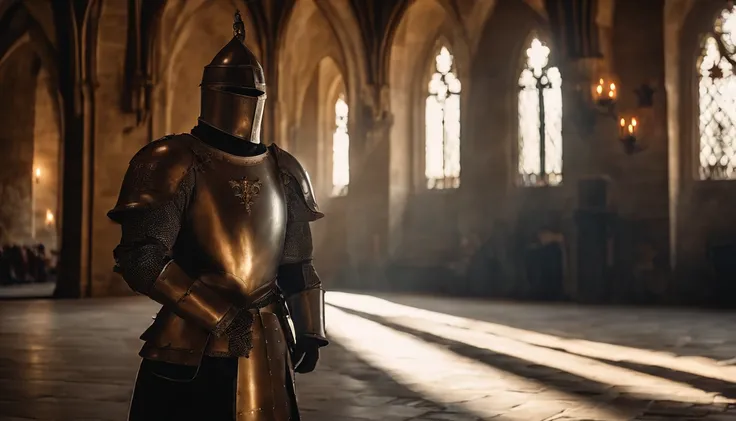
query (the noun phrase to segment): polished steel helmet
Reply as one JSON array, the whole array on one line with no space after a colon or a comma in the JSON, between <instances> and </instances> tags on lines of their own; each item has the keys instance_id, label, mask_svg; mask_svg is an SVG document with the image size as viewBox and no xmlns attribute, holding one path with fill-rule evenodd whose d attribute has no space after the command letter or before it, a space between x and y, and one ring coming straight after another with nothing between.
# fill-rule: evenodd
<instances>
[{"instance_id":1,"label":"polished steel helmet","mask_svg":"<svg viewBox=\"0 0 736 421\"><path fill-rule=\"evenodd\" d=\"M211 62L205 67L201 84L201 108L199 121L223 132L249 142L260 143L260 134L266 96L266 87L263 69L258 60L245 44L245 27L239 12L236 10L233 27L234 35L233 39L221 49Z\"/></svg>"}]
</instances>

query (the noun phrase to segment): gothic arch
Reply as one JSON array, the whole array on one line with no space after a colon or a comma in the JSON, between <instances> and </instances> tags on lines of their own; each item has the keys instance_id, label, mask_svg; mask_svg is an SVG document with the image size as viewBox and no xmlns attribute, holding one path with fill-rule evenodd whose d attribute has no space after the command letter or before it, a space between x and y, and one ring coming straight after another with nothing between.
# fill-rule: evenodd
<instances>
[{"instance_id":1,"label":"gothic arch","mask_svg":"<svg viewBox=\"0 0 736 421\"><path fill-rule=\"evenodd\" d=\"M315 3L321 10L334 33L344 55L344 81L351 108L358 103L358 95L367 82L366 70L367 66L358 23L347 2L331 2L319 1Z\"/></svg>"},{"instance_id":2,"label":"gothic arch","mask_svg":"<svg viewBox=\"0 0 736 421\"><path fill-rule=\"evenodd\" d=\"M7 27L12 20L22 15L21 19L25 19L25 24L19 33L4 32L0 40L0 66L10 55L13 49L28 42L41 61L41 64L49 74L48 94L51 98L55 117L62 134L64 120L60 93L58 88L59 82L59 75L57 61L57 51L48 35L48 30L41 25L36 17L40 12L34 13L28 9L26 3L19 1L8 1L0 11L0 26Z\"/></svg>"},{"instance_id":3,"label":"gothic arch","mask_svg":"<svg viewBox=\"0 0 736 421\"><path fill-rule=\"evenodd\" d=\"M300 0L294 6L283 34L279 48L277 65L278 83L280 94L278 124L286 138L279 141L286 143L298 139L299 123L302 119L305 97L316 70L324 57L331 57L337 65L341 74L345 75L348 68L356 69L354 65L348 65L342 47L334 31L333 26L314 0Z\"/></svg>"},{"instance_id":4,"label":"gothic arch","mask_svg":"<svg viewBox=\"0 0 736 421\"><path fill-rule=\"evenodd\" d=\"M389 104L394 120L390 133L391 147L392 186L400 184L402 190L413 191L421 191L425 185L424 176L424 139L423 116L426 90L435 56L442 44L451 51L464 92L468 90L469 82L468 77L470 50L463 28L453 16L446 3L435 0L419 0L412 3L404 13L395 31L389 53ZM465 96L461 94L461 110L466 103ZM462 123L467 120L461 112Z\"/></svg>"},{"instance_id":5,"label":"gothic arch","mask_svg":"<svg viewBox=\"0 0 736 421\"><path fill-rule=\"evenodd\" d=\"M710 32L718 15L726 6L724 2L717 0L704 0L695 7L691 1L678 2L665 9L671 22L666 29L667 38L679 33L679 37L667 39L666 54L666 63L675 65L673 69L667 68L668 107L672 108L669 117L670 175L670 195L672 259L678 269L685 272L695 269L696 262L705 262L705 253L708 247L736 234L736 229L733 222L722 216L736 211L736 184L732 181L702 181L697 178L699 143L698 71L696 67L706 34ZM675 30L678 21L682 23L679 31Z\"/></svg>"},{"instance_id":6,"label":"gothic arch","mask_svg":"<svg viewBox=\"0 0 736 421\"><path fill-rule=\"evenodd\" d=\"M318 85L317 94L317 119L318 123L317 136L317 159L316 168L320 181L317 185L325 199L332 196L334 162L333 147L333 136L336 124L335 105L339 97L343 96L345 101L349 103L349 97L342 72L336 61L330 55L321 59L315 71L314 79ZM328 203L326 199L322 202Z\"/></svg>"},{"instance_id":7,"label":"gothic arch","mask_svg":"<svg viewBox=\"0 0 736 421\"><path fill-rule=\"evenodd\" d=\"M680 32L680 81L680 131L682 144L680 157L682 166L679 174L683 183L695 178L699 134L697 124L697 92L698 86L696 64L701 52L705 35L710 32L718 15L725 7L724 3L716 0L707 0L696 8L692 8L685 19Z\"/></svg>"},{"instance_id":8,"label":"gothic arch","mask_svg":"<svg viewBox=\"0 0 736 421\"><path fill-rule=\"evenodd\" d=\"M61 169L60 151L63 139L63 116L58 82L57 53L48 35L49 31L53 34L53 28L44 28L37 19L44 17L44 4L34 4L31 11L24 2L9 2L0 15L0 24L5 30L0 38L0 83L7 109L3 116L4 121L3 146L2 180L2 221L4 228L0 241L12 240L19 242L34 239L42 241L53 249L57 248L56 229L44 230L42 225L35 229L39 218L35 215L51 208L54 221L58 215L58 191ZM34 167L43 167L43 183L33 184ZM34 205L39 205L38 196L43 199L40 203L44 208L33 213ZM8 217L12 221L8 227ZM24 207L30 206L30 212Z\"/></svg>"},{"instance_id":9,"label":"gothic arch","mask_svg":"<svg viewBox=\"0 0 736 421\"><path fill-rule=\"evenodd\" d=\"M518 100L518 80L531 34L536 33L543 37L547 34L545 21L536 11L523 1L500 1L485 25L475 54L470 72L474 85L468 96L469 106L466 115L469 122L465 131L468 141L462 158L470 162L470 167L482 171L492 169L492 173L478 174L472 178L486 179L490 177L498 179L491 185L513 187L516 171L518 124L517 120ZM488 114L500 116L491 120L484 116ZM489 93L493 93L493 101L488 101ZM503 190L488 194L506 194Z\"/></svg>"}]
</instances>

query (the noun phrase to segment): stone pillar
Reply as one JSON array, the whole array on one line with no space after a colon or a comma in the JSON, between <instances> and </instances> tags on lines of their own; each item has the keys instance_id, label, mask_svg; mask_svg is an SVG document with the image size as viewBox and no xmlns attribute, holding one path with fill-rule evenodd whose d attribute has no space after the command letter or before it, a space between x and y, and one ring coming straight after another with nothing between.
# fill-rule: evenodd
<instances>
[{"instance_id":1,"label":"stone pillar","mask_svg":"<svg viewBox=\"0 0 736 421\"><path fill-rule=\"evenodd\" d=\"M91 207L91 185L93 170L91 151L94 133L93 99L95 84L90 71L95 49L88 48L96 36L96 18L101 6L99 2L68 3L64 2L52 2L57 33L58 53L65 65L59 68L59 83L64 118L63 133L63 152L62 189L63 199L60 213L61 233L61 248L55 297L76 298L88 293L90 285ZM90 16L95 24L86 25L78 20L78 16Z\"/></svg>"},{"instance_id":2,"label":"stone pillar","mask_svg":"<svg viewBox=\"0 0 736 421\"><path fill-rule=\"evenodd\" d=\"M389 203L390 142L389 135L392 119L385 102L372 100L380 94L363 94L360 114L355 133L365 137L351 136L350 164L351 170L351 181L348 195L346 216L348 253L350 264L349 279L345 282L352 287L371 289L379 287L383 281L383 271L386 259L388 239Z\"/></svg>"}]
</instances>

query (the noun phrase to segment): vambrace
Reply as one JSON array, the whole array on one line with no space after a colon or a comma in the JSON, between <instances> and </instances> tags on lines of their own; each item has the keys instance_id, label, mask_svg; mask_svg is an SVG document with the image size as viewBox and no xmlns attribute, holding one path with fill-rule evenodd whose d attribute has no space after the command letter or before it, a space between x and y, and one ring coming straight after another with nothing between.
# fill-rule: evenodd
<instances>
[{"instance_id":1,"label":"vambrace","mask_svg":"<svg viewBox=\"0 0 736 421\"><path fill-rule=\"evenodd\" d=\"M201 279L194 279L184 272L182 268L172 260L165 267L152 286L147 295L154 300L169 308L177 315L200 326L206 330L220 336L233 321L239 312L239 308L235 306L212 289Z\"/></svg>"},{"instance_id":2,"label":"vambrace","mask_svg":"<svg viewBox=\"0 0 736 421\"><path fill-rule=\"evenodd\" d=\"M292 320L297 338L302 337L310 337L316 340L321 346L325 346L329 343L326 335L324 311L325 304L324 297L324 291L321 287L321 282L311 260L281 266L279 272L279 283L286 296L286 300Z\"/></svg>"}]
</instances>

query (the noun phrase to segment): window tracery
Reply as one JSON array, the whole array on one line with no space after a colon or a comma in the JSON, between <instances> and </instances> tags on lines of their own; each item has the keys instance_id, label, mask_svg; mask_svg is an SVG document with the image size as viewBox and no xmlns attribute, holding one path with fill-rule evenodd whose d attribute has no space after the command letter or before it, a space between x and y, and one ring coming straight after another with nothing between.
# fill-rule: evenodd
<instances>
[{"instance_id":1,"label":"window tracery","mask_svg":"<svg viewBox=\"0 0 736 421\"><path fill-rule=\"evenodd\" d=\"M348 131L348 120L349 108L342 95L340 95L335 104L335 128L333 133L332 180L333 187L332 192L332 196L343 196L347 194L350 178L349 153L349 145L350 141Z\"/></svg>"},{"instance_id":2,"label":"window tracery","mask_svg":"<svg viewBox=\"0 0 736 421\"><path fill-rule=\"evenodd\" d=\"M448 49L443 46L435 58L435 70L429 82L425 107L425 176L428 189L445 189L460 187L460 103L461 83L456 74L453 57Z\"/></svg>"},{"instance_id":3,"label":"window tracery","mask_svg":"<svg viewBox=\"0 0 736 421\"><path fill-rule=\"evenodd\" d=\"M699 177L703 180L736 180L736 76L733 69L736 64L736 8L730 7L723 10L716 20L711 31L704 41L701 54L697 64L699 76Z\"/></svg>"},{"instance_id":4,"label":"window tracery","mask_svg":"<svg viewBox=\"0 0 736 421\"><path fill-rule=\"evenodd\" d=\"M520 91L518 98L518 117L519 121L518 144L518 168L519 184L526 186L559 185L562 181L563 146L562 139L562 97L561 88L562 78L558 68L549 66L550 49L535 37L526 52L527 60L519 78Z\"/></svg>"}]
</instances>

